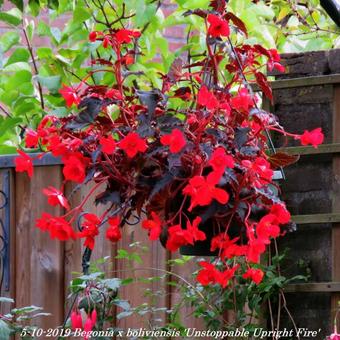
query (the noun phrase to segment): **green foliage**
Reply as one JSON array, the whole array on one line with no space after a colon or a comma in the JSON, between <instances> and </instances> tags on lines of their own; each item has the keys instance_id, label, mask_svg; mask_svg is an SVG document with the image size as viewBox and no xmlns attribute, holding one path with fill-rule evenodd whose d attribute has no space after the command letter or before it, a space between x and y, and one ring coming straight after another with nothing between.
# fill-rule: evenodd
<instances>
[{"instance_id":1,"label":"green foliage","mask_svg":"<svg viewBox=\"0 0 340 340\"><path fill-rule=\"evenodd\" d=\"M158 307L157 303L160 296L163 296L164 292L155 291L151 283L164 279L164 275L160 276L156 276L144 277L135 272L132 266L131 271L134 277L123 279L113 277L109 274L111 265L108 261L108 257L97 261L91 265L89 274L76 277L71 281L69 300L74 302L73 309L79 312L88 314L95 309L97 312L97 323L94 330L102 330L104 329L116 332L119 328L112 328L113 314L119 320L135 315L146 319L145 327L151 327L156 326L156 321L166 323L161 318L160 313L169 312L166 307ZM130 244L130 250L120 249L116 258L120 261L133 261L136 256L140 257L148 250L138 243ZM140 288L141 296L144 297L144 302L139 305L133 305L127 300L120 296L120 291L124 286L127 292L132 283L135 290L140 283L144 286ZM70 319L65 326L70 327Z\"/></svg>"},{"instance_id":2,"label":"green foliage","mask_svg":"<svg viewBox=\"0 0 340 340\"><path fill-rule=\"evenodd\" d=\"M51 314L42 312L42 308L35 306L25 306L27 307L16 308L12 309L9 314L3 315L0 314L0 340L9 340L11 336L18 335L20 339L31 339L35 338L32 335L37 328L34 324L34 319L41 317L48 316ZM0 297L0 304L13 304L14 300L10 298L4 297Z\"/></svg>"},{"instance_id":3,"label":"green foliage","mask_svg":"<svg viewBox=\"0 0 340 340\"><path fill-rule=\"evenodd\" d=\"M89 31L105 29L105 21L114 22L113 27L121 27L117 17L121 15L124 7L126 16L130 17L131 27L145 31L140 41L141 53L136 64L131 67L131 71L144 71L144 79L138 81L138 85L142 88L161 86L158 73L166 73L175 58L190 50L191 54L200 53L204 44L203 37L194 35L188 40L188 44L175 52L169 51L169 42L164 35L164 30L172 26L185 25L185 33L192 32L202 24L201 18L194 16L185 17L183 13L188 10L197 8L206 9L210 0L196 0L190 1L172 0L178 7L171 15L165 16L159 1L143 0L92 1L78 0L72 2L64 0L31 0L24 6L22 0L12 0L13 8L7 11L0 12L0 20L12 29L0 36L0 109L8 122L0 121L0 153L13 153L18 145L22 146L21 133L23 128L30 127L34 128L41 117L49 112L63 116L69 113L58 92L62 83L69 84L77 82L87 74L91 57L107 57L110 52L102 47L100 42L92 43L87 40ZM299 1L297 6L294 1L273 0L254 3L250 0L230 0L229 5L233 12L244 20L249 33L249 42L262 44L266 47L278 47L280 51L298 51L331 48L340 44L335 26L319 5L319 1ZM98 72L88 81L93 83L110 84L113 80L112 76ZM37 16L45 8L49 8L49 23L39 19L36 25L30 16ZM34 46L34 41L44 38L45 46ZM66 20L65 25L61 28L59 23L61 14ZM130 82L137 80L131 75ZM35 63L32 63L31 49Z\"/></svg>"},{"instance_id":4,"label":"green foliage","mask_svg":"<svg viewBox=\"0 0 340 340\"><path fill-rule=\"evenodd\" d=\"M238 274L225 290L219 285L211 285L203 286L194 279L190 280L191 284L181 284L177 282L175 286L179 287L181 299L171 310L169 328L185 329L182 318L182 307L188 305L192 307L194 316L203 320L207 329L232 331L238 328L243 328L251 334L259 324L256 324L256 320L268 318L268 311L266 307L269 301L275 305L284 295L284 288L291 282L299 282L308 280L306 276L300 275L287 278L283 273L280 268L286 258L286 254L272 256L269 266L258 265L265 273L263 280L258 285L243 278ZM224 319L228 312L232 312L236 319L231 323ZM187 262L185 258L183 261L169 262L173 266L178 265L183 266ZM232 266L234 260L228 260ZM264 259L263 263L267 263L268 259ZM238 263L242 266L247 265L244 263ZM197 263L202 259L196 259ZM195 259L191 257L191 262ZM198 273L196 272L193 277Z\"/></svg>"}]
</instances>

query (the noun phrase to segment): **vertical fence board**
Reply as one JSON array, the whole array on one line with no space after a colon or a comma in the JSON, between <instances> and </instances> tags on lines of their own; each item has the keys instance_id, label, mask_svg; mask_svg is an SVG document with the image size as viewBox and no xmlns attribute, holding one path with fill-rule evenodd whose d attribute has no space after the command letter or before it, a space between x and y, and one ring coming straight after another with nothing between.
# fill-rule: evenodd
<instances>
[{"instance_id":1,"label":"vertical fence board","mask_svg":"<svg viewBox=\"0 0 340 340\"><path fill-rule=\"evenodd\" d=\"M131 226L125 225L123 228L123 237L118 246L119 249L124 249L128 251L132 251L128 244L135 242L139 242L141 246L146 246L150 249L141 255L142 263L133 262L120 259L116 261L117 276L124 279L129 278L136 280L140 278L160 276L165 275L166 265L166 250L156 241L151 243L148 239L147 232L142 229L140 225ZM167 292L164 280L146 283L135 282L119 290L119 297L125 299L131 303L132 307L136 307L144 303L151 303L157 308L169 307L167 301ZM117 326L125 329L132 328L149 327L149 321L151 324L155 322L149 313L144 316L138 316L134 315L117 321ZM162 319L162 322L156 324L163 327L166 317L165 312L157 312L156 318ZM157 296L153 297L144 296L148 288L153 292L159 292ZM136 251L141 254L137 249L133 251ZM117 309L118 314L121 310Z\"/></svg>"},{"instance_id":2,"label":"vertical fence board","mask_svg":"<svg viewBox=\"0 0 340 340\"><path fill-rule=\"evenodd\" d=\"M335 223L337 224L333 224L332 233L332 281L340 281L340 223ZM333 212L340 212L340 201L339 197L340 193L340 155L336 153L333 157L333 170L334 174L333 187ZM333 127L333 143L340 142L340 86L334 87L334 104ZM332 310L332 320L335 316L336 311L339 307L338 303L340 300L340 292L332 294L331 304ZM340 315L337 320L338 326L340 321Z\"/></svg>"},{"instance_id":3,"label":"vertical fence board","mask_svg":"<svg viewBox=\"0 0 340 340\"><path fill-rule=\"evenodd\" d=\"M5 277L3 277L2 288L0 292L0 296L5 297L11 298L15 299L15 284L12 283L15 282L15 265L16 239L15 216L15 205L14 184L13 171L10 169L5 169L0 172L0 189L2 190L5 180L8 179L7 185L9 185L8 189L10 190L9 195L7 198L8 202L5 202L6 197L1 197L0 205L6 205L0 211L0 218L3 224L7 223L5 214L8 209L10 214L10 227L9 225L10 233L10 241L9 245L10 249L10 267L9 286L6 290L5 284L6 282L4 281ZM14 305L0 303L0 313L5 314L9 312ZM0 229L0 235L2 232L0 227Z\"/></svg>"},{"instance_id":4,"label":"vertical fence board","mask_svg":"<svg viewBox=\"0 0 340 340\"><path fill-rule=\"evenodd\" d=\"M50 327L53 328L61 324L63 317L64 291L63 258L63 243L57 240L51 240L47 233L43 233L35 227L35 220L44 212L58 215L62 212L60 208L54 208L49 206L45 196L40 192L45 186L52 185L59 189L61 182L60 166L50 166L46 167L36 167L34 176L30 182L26 174L18 173L16 176L16 202L17 224L17 240L16 257L17 261L16 280L16 302L17 306L37 305L44 308L44 311L53 314L49 317L41 318L37 319L37 325L46 329Z\"/></svg>"},{"instance_id":5,"label":"vertical fence board","mask_svg":"<svg viewBox=\"0 0 340 340\"><path fill-rule=\"evenodd\" d=\"M184 265L174 265L171 271L179 277L172 275L172 281L177 282L179 287L171 287L171 308L174 309L177 304L181 302L182 296L181 298L180 287L183 286L187 286L186 281L191 284L195 284L194 279L192 273L196 272L200 267L197 262L195 257L188 262ZM187 305L182 307L179 313L180 319L183 324L186 328L193 328L199 330L205 330L205 325L202 319L193 316L194 308ZM173 253L172 256L173 259L179 258L181 256L179 254ZM205 260L210 262L211 258L210 257L206 257ZM200 337L203 340L207 338ZM180 279L183 278L184 280Z\"/></svg>"},{"instance_id":6,"label":"vertical fence board","mask_svg":"<svg viewBox=\"0 0 340 340\"><path fill-rule=\"evenodd\" d=\"M82 259L82 251L81 240L78 239L76 240L65 241L64 254L64 280L65 298L70 294L69 287L71 281L74 277L73 273L80 273L82 269L81 265ZM75 187L75 185L71 183L67 183L65 187L64 194L69 200L70 205L71 209L77 206L81 199L81 189L73 193L72 192ZM71 306L71 300L67 299L64 305L64 312L65 316L66 316ZM73 225L74 230L78 230L75 222Z\"/></svg>"},{"instance_id":7,"label":"vertical fence board","mask_svg":"<svg viewBox=\"0 0 340 340\"><path fill-rule=\"evenodd\" d=\"M73 272L80 273L82 270L82 256L84 249L83 243L85 239L77 240L76 241L72 240L65 243L64 261L65 287L66 296L70 293L68 289L70 282L74 277ZM111 257L111 262L104 266L104 270L109 277L112 276L112 256L114 253L115 246L105 238L105 231L106 227L105 225L101 227L100 234L96 238L96 244L91 257L92 262L107 256ZM76 185L71 183L67 183L65 190L66 197L70 198L69 202L72 208L76 207L84 200L91 190L91 185L87 185L83 186L78 190L71 194ZM94 203L94 197L104 187L99 187L91 196L84 206L83 208L83 212L95 213L99 218L108 206L98 205L97 207ZM67 301L65 305L65 314L67 313L70 306L70 301ZM77 220L73 224L74 230L78 231Z\"/></svg>"}]
</instances>

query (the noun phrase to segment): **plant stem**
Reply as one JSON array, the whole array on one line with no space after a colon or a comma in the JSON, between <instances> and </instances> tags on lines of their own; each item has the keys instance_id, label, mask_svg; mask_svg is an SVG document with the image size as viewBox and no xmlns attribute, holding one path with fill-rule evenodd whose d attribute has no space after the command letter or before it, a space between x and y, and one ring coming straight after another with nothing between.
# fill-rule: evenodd
<instances>
[{"instance_id":1,"label":"plant stem","mask_svg":"<svg viewBox=\"0 0 340 340\"><path fill-rule=\"evenodd\" d=\"M32 61L35 74L36 75L38 75L38 70L34 55L32 46L30 42L25 28L24 27L22 28L27 46L28 49L31 56ZM44 111L45 107L43 95L42 88L40 83L38 79L37 81L39 94L41 107Z\"/></svg>"}]
</instances>

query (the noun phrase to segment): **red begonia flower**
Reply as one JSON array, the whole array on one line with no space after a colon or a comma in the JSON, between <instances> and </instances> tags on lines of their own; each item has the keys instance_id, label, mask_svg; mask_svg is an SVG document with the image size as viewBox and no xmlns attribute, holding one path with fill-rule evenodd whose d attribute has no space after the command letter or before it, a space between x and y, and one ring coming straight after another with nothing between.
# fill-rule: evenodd
<instances>
[{"instance_id":1,"label":"red begonia flower","mask_svg":"<svg viewBox=\"0 0 340 340\"><path fill-rule=\"evenodd\" d=\"M202 106L207 108L209 110L213 110L217 108L219 103L217 99L213 93L209 91L207 87L204 84L200 89L198 93L198 97L197 100L198 104Z\"/></svg>"},{"instance_id":2,"label":"red begonia flower","mask_svg":"<svg viewBox=\"0 0 340 340\"><path fill-rule=\"evenodd\" d=\"M129 158L133 158L138 152L142 152L143 153L146 151L147 147L146 141L140 137L138 133L134 132L130 132L127 136L122 139L119 145L122 150L124 150Z\"/></svg>"},{"instance_id":3,"label":"red begonia flower","mask_svg":"<svg viewBox=\"0 0 340 340\"><path fill-rule=\"evenodd\" d=\"M212 166L214 171L223 173L225 170L225 168L234 168L235 164L234 160L232 156L226 154L225 149L222 147L217 147L219 148L215 149L208 163L208 164Z\"/></svg>"},{"instance_id":4,"label":"red begonia flower","mask_svg":"<svg viewBox=\"0 0 340 340\"><path fill-rule=\"evenodd\" d=\"M186 228L188 232L192 235L194 241L202 241L206 240L206 234L202 231L198 229L198 225L200 224L202 220L201 217L196 217L193 221L192 225L190 221L187 222Z\"/></svg>"},{"instance_id":5,"label":"red begonia flower","mask_svg":"<svg viewBox=\"0 0 340 340\"><path fill-rule=\"evenodd\" d=\"M317 128L311 131L304 131L304 133L300 136L300 140L302 145L311 145L315 148L317 148L318 145L322 144L324 140L324 136L322 132L321 128Z\"/></svg>"},{"instance_id":6,"label":"red begonia flower","mask_svg":"<svg viewBox=\"0 0 340 340\"><path fill-rule=\"evenodd\" d=\"M162 145L168 145L171 153L177 153L181 151L186 144L186 141L181 130L177 129L173 129L171 133L166 135L162 136L160 140Z\"/></svg>"},{"instance_id":7,"label":"red begonia flower","mask_svg":"<svg viewBox=\"0 0 340 340\"><path fill-rule=\"evenodd\" d=\"M89 41L94 42L96 41L98 34L98 32L94 31L93 31L89 33Z\"/></svg>"},{"instance_id":8,"label":"red begonia flower","mask_svg":"<svg viewBox=\"0 0 340 340\"><path fill-rule=\"evenodd\" d=\"M50 233L50 237L53 239L57 238L61 241L65 241L76 238L76 235L73 230L71 224L61 217L56 217L44 212L41 217L41 218L36 220L36 227L43 231L47 231Z\"/></svg>"},{"instance_id":9,"label":"red begonia flower","mask_svg":"<svg viewBox=\"0 0 340 340\"><path fill-rule=\"evenodd\" d=\"M219 272L218 270L216 277L216 283L220 284L223 288L227 287L231 279L234 277L235 273L235 271L240 267L237 265L229 269L227 269L222 272Z\"/></svg>"},{"instance_id":10,"label":"red begonia flower","mask_svg":"<svg viewBox=\"0 0 340 340\"><path fill-rule=\"evenodd\" d=\"M48 203L53 206L60 205L68 210L70 207L68 202L66 198L61 191L57 189L52 186L48 186L50 187L43 189L43 193L47 196L48 196Z\"/></svg>"},{"instance_id":11,"label":"red begonia flower","mask_svg":"<svg viewBox=\"0 0 340 340\"><path fill-rule=\"evenodd\" d=\"M82 329L82 319L81 314L77 311L79 310L73 310L70 317L71 321L71 326L72 330L81 329Z\"/></svg>"},{"instance_id":12,"label":"red begonia flower","mask_svg":"<svg viewBox=\"0 0 340 340\"><path fill-rule=\"evenodd\" d=\"M116 242L120 240L122 236L121 233L120 228L120 224L121 222L119 217L113 217L108 219L109 226L106 232L106 238L112 242Z\"/></svg>"},{"instance_id":13,"label":"red begonia flower","mask_svg":"<svg viewBox=\"0 0 340 340\"><path fill-rule=\"evenodd\" d=\"M41 218L36 220L36 227L42 230L43 231L49 231L51 227L51 222L53 217L51 214L44 212L43 212L41 216Z\"/></svg>"},{"instance_id":14,"label":"red begonia flower","mask_svg":"<svg viewBox=\"0 0 340 340\"><path fill-rule=\"evenodd\" d=\"M265 244L269 244L270 243L270 239L271 237L275 238L279 236L280 232L280 227L276 224L277 222L276 216L271 214L269 214L265 216L261 218L261 219L257 225L256 230L257 237L262 240Z\"/></svg>"},{"instance_id":15,"label":"red begonia flower","mask_svg":"<svg viewBox=\"0 0 340 340\"><path fill-rule=\"evenodd\" d=\"M264 274L262 270L260 269L250 268L241 276L246 279L250 279L257 284L258 284L262 281Z\"/></svg>"},{"instance_id":16,"label":"red begonia flower","mask_svg":"<svg viewBox=\"0 0 340 340\"><path fill-rule=\"evenodd\" d=\"M206 178L202 176L196 176L190 179L188 185L183 189L183 193L187 195L191 196L191 204L188 211L190 211L197 205L201 206L205 206L210 204L214 198L216 200L222 204L226 204L229 199L229 194L225 190L216 187L220 179L221 174L216 172L211 172Z\"/></svg>"},{"instance_id":17,"label":"red begonia flower","mask_svg":"<svg viewBox=\"0 0 340 340\"><path fill-rule=\"evenodd\" d=\"M121 29L115 33L115 35L117 42L121 44L124 43L130 43L132 40L132 38L136 38L140 37L141 33L138 31L123 29Z\"/></svg>"},{"instance_id":18,"label":"red begonia flower","mask_svg":"<svg viewBox=\"0 0 340 340\"><path fill-rule=\"evenodd\" d=\"M203 286L207 286L209 284L220 284L224 289L228 284L230 280L230 279L234 277L235 273L239 266L234 266L233 268L227 269L222 272L219 271L213 264L203 261L198 264L204 268L199 271L199 272L197 276L197 281L201 283Z\"/></svg>"},{"instance_id":19,"label":"red begonia flower","mask_svg":"<svg viewBox=\"0 0 340 340\"><path fill-rule=\"evenodd\" d=\"M237 95L230 100L231 106L236 110L241 111L248 112L250 108L254 106L254 101L246 88L244 88L239 90Z\"/></svg>"},{"instance_id":20,"label":"red begonia flower","mask_svg":"<svg viewBox=\"0 0 340 340\"><path fill-rule=\"evenodd\" d=\"M266 247L264 241L261 239L253 239L255 240L250 240L248 244L248 251L246 255L248 261L251 262L255 263L259 263L260 259L260 255L265 251Z\"/></svg>"},{"instance_id":21,"label":"red begonia flower","mask_svg":"<svg viewBox=\"0 0 340 340\"><path fill-rule=\"evenodd\" d=\"M285 68L280 62L281 58L277 50L275 49L269 49L268 52L270 56L269 60L268 61L268 67L269 71L271 71L275 68L276 69L280 72L285 72Z\"/></svg>"},{"instance_id":22,"label":"red begonia flower","mask_svg":"<svg viewBox=\"0 0 340 340\"><path fill-rule=\"evenodd\" d=\"M86 174L86 167L88 163L88 159L84 157L79 153L74 153L67 156L63 157L64 166L63 171L64 176L66 180L73 181L77 183L81 183L85 180Z\"/></svg>"},{"instance_id":23,"label":"red begonia flower","mask_svg":"<svg viewBox=\"0 0 340 340\"><path fill-rule=\"evenodd\" d=\"M110 37L109 36L105 36L103 39L103 43L102 44L105 49L108 48L109 45L111 45Z\"/></svg>"},{"instance_id":24,"label":"red begonia flower","mask_svg":"<svg viewBox=\"0 0 340 340\"><path fill-rule=\"evenodd\" d=\"M27 172L27 173L31 178L33 174L33 164L32 160L26 153L21 150L18 149L17 151L19 154L19 156L15 158L15 162L16 168L15 167L16 172Z\"/></svg>"},{"instance_id":25,"label":"red begonia flower","mask_svg":"<svg viewBox=\"0 0 340 340\"><path fill-rule=\"evenodd\" d=\"M248 160L244 160L241 162L244 167L247 168L248 174L248 178L249 182L253 184L255 187L259 188L271 182L273 175L273 171L270 167L270 163L265 159L261 157L258 157L252 162Z\"/></svg>"},{"instance_id":26,"label":"red begonia flower","mask_svg":"<svg viewBox=\"0 0 340 340\"><path fill-rule=\"evenodd\" d=\"M166 248L172 252L177 251L180 247L189 244L193 245L192 244L194 243L193 236L186 229L182 229L180 225L175 225L168 228L168 235L169 235L168 239L166 243Z\"/></svg>"},{"instance_id":27,"label":"red begonia flower","mask_svg":"<svg viewBox=\"0 0 340 340\"><path fill-rule=\"evenodd\" d=\"M276 223L281 224L285 224L289 223L291 219L291 215L284 205L282 204L273 204L270 210L270 214L274 215L276 218Z\"/></svg>"},{"instance_id":28,"label":"red begonia flower","mask_svg":"<svg viewBox=\"0 0 340 340\"><path fill-rule=\"evenodd\" d=\"M216 251L214 250L220 249L221 251L221 256L224 260L224 258L228 258L229 259L234 257L235 256L239 256L246 255L248 249L246 245L242 245L240 246L235 243L238 241L239 237L235 238L231 240L230 239L228 235L224 233L220 233L222 234L217 235L212 239L211 244L211 251Z\"/></svg>"},{"instance_id":29,"label":"red begonia flower","mask_svg":"<svg viewBox=\"0 0 340 340\"><path fill-rule=\"evenodd\" d=\"M25 134L25 146L28 148L35 148L38 146L39 136L37 132L31 129L26 129Z\"/></svg>"},{"instance_id":30,"label":"red begonia flower","mask_svg":"<svg viewBox=\"0 0 340 340\"><path fill-rule=\"evenodd\" d=\"M229 236L225 233L223 232L213 237L211 241L211 251L214 251L218 249L222 249L230 246L236 242L237 242L238 238L234 238L233 240L230 240Z\"/></svg>"},{"instance_id":31,"label":"red begonia flower","mask_svg":"<svg viewBox=\"0 0 340 340\"><path fill-rule=\"evenodd\" d=\"M67 86L63 84L63 86L60 90L59 88L59 92L63 97L65 101L67 106L70 107L74 104L77 105L79 105L80 101L80 99L77 94L77 91L71 87L67 87Z\"/></svg>"},{"instance_id":32,"label":"red begonia flower","mask_svg":"<svg viewBox=\"0 0 340 340\"><path fill-rule=\"evenodd\" d=\"M99 230L98 227L101 222L98 217L94 214L89 213L84 215L85 220L82 224L82 231L77 235L82 238L84 237L85 239L84 246L89 248L89 249L93 250L95 242L95 237L99 234Z\"/></svg>"},{"instance_id":33,"label":"red begonia flower","mask_svg":"<svg viewBox=\"0 0 340 340\"><path fill-rule=\"evenodd\" d=\"M151 219L144 220L142 223L142 227L145 229L149 230L149 239L152 240L156 240L158 239L160 235L162 230L161 225L162 227L162 223L159 217L155 212L151 212Z\"/></svg>"},{"instance_id":34,"label":"red begonia flower","mask_svg":"<svg viewBox=\"0 0 340 340\"><path fill-rule=\"evenodd\" d=\"M116 148L116 143L112 136L111 135L107 137L101 137L99 142L102 147L102 151L107 154L109 155L113 154Z\"/></svg>"},{"instance_id":35,"label":"red begonia flower","mask_svg":"<svg viewBox=\"0 0 340 340\"><path fill-rule=\"evenodd\" d=\"M213 14L209 14L207 18L207 19L209 23L208 34L214 37L229 36L230 34L230 30L228 22L218 16Z\"/></svg>"},{"instance_id":36,"label":"red begonia flower","mask_svg":"<svg viewBox=\"0 0 340 340\"><path fill-rule=\"evenodd\" d=\"M214 265L208 262L202 261L198 263L200 264L199 265L204 268L199 271L196 280L204 286L206 286L211 283L213 284L216 283L216 271L217 271Z\"/></svg>"},{"instance_id":37,"label":"red begonia flower","mask_svg":"<svg viewBox=\"0 0 340 340\"><path fill-rule=\"evenodd\" d=\"M121 100L123 99L122 95L120 91L116 89L110 89L105 93L105 97L111 99Z\"/></svg>"}]
</instances>

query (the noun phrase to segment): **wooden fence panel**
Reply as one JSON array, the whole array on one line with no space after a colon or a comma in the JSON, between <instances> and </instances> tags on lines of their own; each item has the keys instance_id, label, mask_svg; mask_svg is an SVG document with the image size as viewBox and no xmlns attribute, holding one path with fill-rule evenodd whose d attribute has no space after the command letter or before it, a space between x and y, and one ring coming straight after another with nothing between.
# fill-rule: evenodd
<instances>
[{"instance_id":1,"label":"wooden fence panel","mask_svg":"<svg viewBox=\"0 0 340 340\"><path fill-rule=\"evenodd\" d=\"M331 58L329 52L321 51L303 54L290 54L282 56L283 63L287 66L287 74L278 75L273 85L274 104L271 108L273 113L279 117L281 123L288 131L299 133L321 127L325 135L325 146L312 152L308 149L302 150L303 155L298 163L287 168L286 173L287 181L282 182L282 195L298 226L297 231L286 236L278 241L280 250L290 248L288 260L283 266L286 270L285 276L289 277L303 273L301 266L296 264L303 263L310 271L310 282L289 285L286 291L287 305L298 327L321 330L317 337L323 338L332 331L335 308L340 297L339 286L340 245L339 218L340 209L339 200L339 171L340 164L336 145L339 141L340 125L339 120L340 94L339 90L340 76L340 67L332 61L339 59L340 50L333 50ZM281 327L292 328L292 323L289 316L282 310ZM284 150L291 152L299 152L298 141L290 141ZM277 141L283 140L277 137Z\"/></svg>"},{"instance_id":2,"label":"wooden fence panel","mask_svg":"<svg viewBox=\"0 0 340 340\"><path fill-rule=\"evenodd\" d=\"M340 222L333 224L332 233L332 280L340 282ZM340 211L340 201L339 197L340 193L340 155L336 153L333 157L333 170L334 174L333 189L333 211L338 212ZM333 142L336 143L340 142L340 86L334 87L334 105L333 128ZM340 292L332 293L332 315L332 319L335 317L336 311L339 306L340 296ZM337 323L340 324L340 315L337 320Z\"/></svg>"},{"instance_id":3,"label":"wooden fence panel","mask_svg":"<svg viewBox=\"0 0 340 340\"><path fill-rule=\"evenodd\" d=\"M25 306L34 305L42 307L47 312L53 314L49 317L43 318L39 318L37 325L46 328L52 328L62 323L63 317L64 292L63 255L63 244L57 240L51 240L47 233L43 233L35 227L36 218L40 217L41 213L45 212L53 214L60 214L62 209L52 207L47 204L46 198L41 192L43 188L52 185L58 188L61 186L61 174L59 166L35 167L35 174L30 182L25 174L20 173L16 174L16 258L16 294L15 298L17 306Z\"/></svg>"},{"instance_id":4,"label":"wooden fence panel","mask_svg":"<svg viewBox=\"0 0 340 340\"><path fill-rule=\"evenodd\" d=\"M14 284L16 276L15 270L16 250L16 239L15 216L15 196L14 187L15 183L14 181L13 170L9 169L0 170L0 188L1 192L0 203L0 220L2 224L0 227L0 234L4 239L0 243L0 248L2 252L6 252L5 246L6 238L6 223L9 223L8 228L10 242L9 243L9 259L2 259L1 267L7 265L3 262L8 260L9 272L4 271L0 272L0 279L2 283L0 287L0 296L9 298L13 298L15 295L15 284ZM13 306L10 304L4 303L0 305L0 313L4 314L8 313Z\"/></svg>"},{"instance_id":5,"label":"wooden fence panel","mask_svg":"<svg viewBox=\"0 0 340 340\"><path fill-rule=\"evenodd\" d=\"M156 308L169 308L168 297L168 289L165 283L165 279L152 282L140 282L141 278L155 277L164 275L167 268L166 262L167 254L158 241L150 243L146 230L142 229L140 225L131 226L125 225L123 228L123 235L122 239L118 244L118 249L125 249L130 252L134 251L141 255L141 262L118 259L115 267L117 276L123 279L133 278L134 282L123 288L118 292L120 297L129 301L132 307L140 306L145 303L149 303ZM150 324L155 324L155 319L156 318L162 319L162 322L156 322L157 325L164 325L164 320L166 319L166 315L164 311L159 311L154 316L149 313L139 316L134 315L117 321L117 326L123 329L133 329L146 327ZM128 246L132 243L138 243L138 246L132 248ZM139 249L146 246L148 249L144 251ZM148 291L158 295L153 297ZM117 309L118 312L122 311Z\"/></svg>"},{"instance_id":6,"label":"wooden fence panel","mask_svg":"<svg viewBox=\"0 0 340 340\"><path fill-rule=\"evenodd\" d=\"M85 249L83 245L84 240L78 240L65 241L64 258L64 280L66 296L70 293L68 289L71 280L75 277L74 273L81 273L82 269L82 255ZM112 275L112 258L115 252L115 246L107 240L105 238L105 230L101 230L100 233L96 239L96 244L91 257L92 262L105 257L109 256L111 259L104 267L105 271L108 275ZM82 186L80 189L76 190L74 184L67 183L65 190L66 197L70 197L69 203L70 201L71 208L75 208L84 200L91 190L91 186L89 185ZM82 211L86 212L93 213L99 216L105 211L106 206L101 205L95 206L93 196L103 188L98 188L84 206ZM71 302L68 300L65 305L65 314L67 313ZM73 224L74 230L78 231L77 220Z\"/></svg>"}]
</instances>

